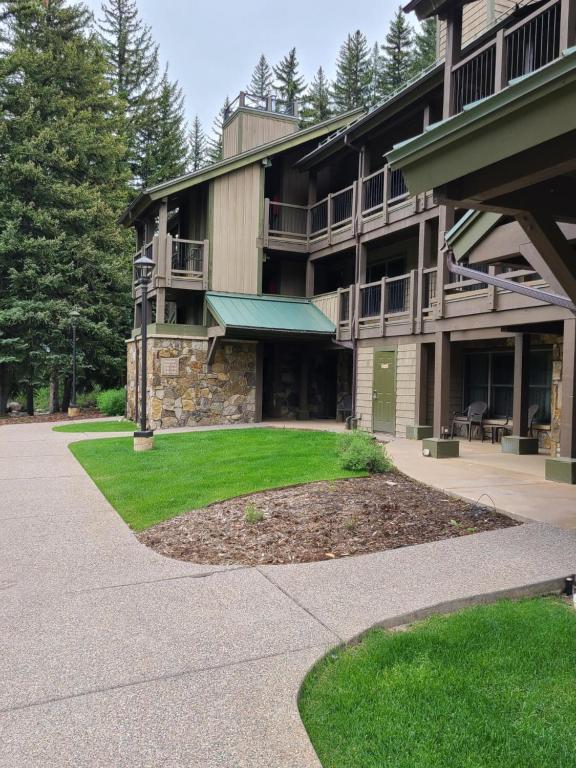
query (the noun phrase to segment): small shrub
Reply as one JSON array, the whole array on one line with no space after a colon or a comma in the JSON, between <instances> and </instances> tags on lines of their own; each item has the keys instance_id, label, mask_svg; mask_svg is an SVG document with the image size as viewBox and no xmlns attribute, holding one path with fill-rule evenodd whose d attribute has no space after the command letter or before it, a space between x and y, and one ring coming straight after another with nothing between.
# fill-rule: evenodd
<instances>
[{"instance_id":1,"label":"small shrub","mask_svg":"<svg viewBox=\"0 0 576 768\"><path fill-rule=\"evenodd\" d=\"M372 473L382 473L390 470L392 465L386 454L384 447L377 443L375 439L368 433L360 431L354 431L341 436L339 451L341 457L340 464L343 469L354 471L366 471Z\"/></svg>"},{"instance_id":2,"label":"small shrub","mask_svg":"<svg viewBox=\"0 0 576 768\"><path fill-rule=\"evenodd\" d=\"M105 390L97 394L96 399L98 410L105 415L110 416L123 416L125 413L125 390L121 388L119 389L115 389Z\"/></svg>"},{"instance_id":3,"label":"small shrub","mask_svg":"<svg viewBox=\"0 0 576 768\"><path fill-rule=\"evenodd\" d=\"M264 517L264 513L256 507L253 503L248 503L250 504L246 504L244 511L244 519L246 523L253 524L262 521Z\"/></svg>"},{"instance_id":4,"label":"small shrub","mask_svg":"<svg viewBox=\"0 0 576 768\"><path fill-rule=\"evenodd\" d=\"M77 397L77 405L82 408L97 408L97 399L100 392L100 388L97 384L92 390L87 392L78 394Z\"/></svg>"},{"instance_id":5,"label":"small shrub","mask_svg":"<svg viewBox=\"0 0 576 768\"><path fill-rule=\"evenodd\" d=\"M35 410L42 411L48 411L49 407L50 399L50 390L49 386L41 386L36 388L34 392L34 402ZM23 396L23 402L25 402L25 396ZM17 399L20 401L20 398Z\"/></svg>"}]
</instances>

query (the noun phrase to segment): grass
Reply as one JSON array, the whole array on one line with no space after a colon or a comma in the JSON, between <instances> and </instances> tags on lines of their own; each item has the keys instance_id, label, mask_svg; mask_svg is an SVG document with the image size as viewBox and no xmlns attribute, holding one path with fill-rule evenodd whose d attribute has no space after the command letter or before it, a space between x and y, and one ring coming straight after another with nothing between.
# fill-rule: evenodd
<instances>
[{"instance_id":1,"label":"grass","mask_svg":"<svg viewBox=\"0 0 576 768\"><path fill-rule=\"evenodd\" d=\"M340 469L336 433L273 429L238 429L155 436L155 449L149 452L134 453L131 439L116 438L78 442L70 446L73 453L120 515L134 530L138 531L187 511L200 508L210 503L257 491L320 480L330 480L366 474Z\"/></svg>"},{"instance_id":2,"label":"grass","mask_svg":"<svg viewBox=\"0 0 576 768\"><path fill-rule=\"evenodd\" d=\"M70 433L115 432L132 432L139 428L132 422L127 420L107 421L93 421L87 422L79 421L63 425L53 427L53 431L57 432Z\"/></svg>"},{"instance_id":3,"label":"grass","mask_svg":"<svg viewBox=\"0 0 576 768\"><path fill-rule=\"evenodd\" d=\"M300 697L301 715L324 768L558 768L572 768L576 763L576 731L573 726L574 702L576 698L576 612L560 599L544 598L472 608L450 617L433 617L405 632L372 631L356 646L334 652L316 666L305 680Z\"/></svg>"}]
</instances>

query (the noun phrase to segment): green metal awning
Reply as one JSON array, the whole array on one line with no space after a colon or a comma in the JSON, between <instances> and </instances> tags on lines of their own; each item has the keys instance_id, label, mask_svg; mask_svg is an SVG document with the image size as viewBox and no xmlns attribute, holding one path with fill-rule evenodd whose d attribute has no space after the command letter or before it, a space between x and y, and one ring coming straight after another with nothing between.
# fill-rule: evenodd
<instances>
[{"instance_id":1,"label":"green metal awning","mask_svg":"<svg viewBox=\"0 0 576 768\"><path fill-rule=\"evenodd\" d=\"M226 336L231 332L255 338L261 335L306 336L327 337L335 335L335 325L308 299L293 297L207 292L206 297L207 307L218 324L226 330Z\"/></svg>"}]
</instances>

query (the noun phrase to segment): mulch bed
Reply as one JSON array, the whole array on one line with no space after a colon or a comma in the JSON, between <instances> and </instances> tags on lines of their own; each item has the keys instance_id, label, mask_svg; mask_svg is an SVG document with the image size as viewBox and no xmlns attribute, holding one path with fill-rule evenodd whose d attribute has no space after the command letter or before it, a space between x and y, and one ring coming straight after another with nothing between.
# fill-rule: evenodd
<instances>
[{"instance_id":1,"label":"mulch bed","mask_svg":"<svg viewBox=\"0 0 576 768\"><path fill-rule=\"evenodd\" d=\"M217 503L158 524L136 535L140 541L164 556L204 564L224 564L259 565L318 561L391 549L518 525L514 521L484 506L469 503L419 483L396 471L381 475L328 482L319 482L253 494ZM264 515L258 522L246 522L245 514L251 516Z\"/></svg>"},{"instance_id":2,"label":"mulch bed","mask_svg":"<svg viewBox=\"0 0 576 768\"><path fill-rule=\"evenodd\" d=\"M80 415L72 418L68 416L67 412L48 414L38 414L31 416L26 413L20 413L0 418L0 426L7 425L34 423L41 423L75 421L101 417L102 415L97 409L83 409Z\"/></svg>"}]
</instances>

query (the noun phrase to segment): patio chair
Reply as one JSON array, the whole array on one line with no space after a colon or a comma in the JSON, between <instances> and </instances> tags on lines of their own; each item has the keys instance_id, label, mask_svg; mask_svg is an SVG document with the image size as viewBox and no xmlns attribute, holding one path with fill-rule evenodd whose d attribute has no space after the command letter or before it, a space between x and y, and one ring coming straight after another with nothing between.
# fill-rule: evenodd
<instances>
[{"instance_id":1,"label":"patio chair","mask_svg":"<svg viewBox=\"0 0 576 768\"><path fill-rule=\"evenodd\" d=\"M453 439L456 429L460 430L466 428L468 439L470 442L472 438L472 431L475 427L479 429L482 442L484 441L484 430L483 426L485 417L488 410L488 404L482 401L473 401L463 413L454 413L451 423L451 436Z\"/></svg>"}]
</instances>

